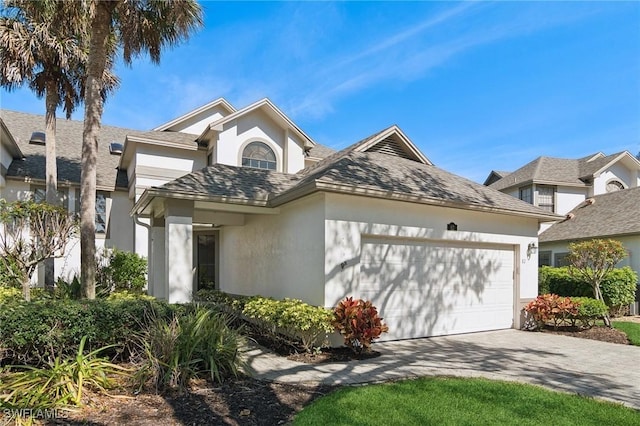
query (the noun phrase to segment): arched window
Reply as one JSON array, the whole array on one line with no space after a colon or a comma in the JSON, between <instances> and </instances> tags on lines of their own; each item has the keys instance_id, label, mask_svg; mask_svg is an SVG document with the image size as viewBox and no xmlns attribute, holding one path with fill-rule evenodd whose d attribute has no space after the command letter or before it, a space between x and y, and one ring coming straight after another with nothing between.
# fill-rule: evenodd
<instances>
[{"instance_id":1,"label":"arched window","mask_svg":"<svg viewBox=\"0 0 640 426\"><path fill-rule=\"evenodd\" d=\"M248 144L244 149L242 155L242 167L248 167L272 170L276 170L276 156L272 149L265 143L256 141Z\"/></svg>"},{"instance_id":2,"label":"arched window","mask_svg":"<svg viewBox=\"0 0 640 426\"><path fill-rule=\"evenodd\" d=\"M612 180L607 183L606 187L606 191L609 192L613 192L617 191L622 190L624 189L624 185L619 181L615 180Z\"/></svg>"}]
</instances>

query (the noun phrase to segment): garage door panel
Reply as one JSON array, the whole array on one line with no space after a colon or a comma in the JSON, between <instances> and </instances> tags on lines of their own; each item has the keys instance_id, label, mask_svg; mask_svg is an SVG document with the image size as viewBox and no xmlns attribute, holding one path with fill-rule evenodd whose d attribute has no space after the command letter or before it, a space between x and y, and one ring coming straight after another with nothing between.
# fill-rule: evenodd
<instances>
[{"instance_id":1,"label":"garage door panel","mask_svg":"<svg viewBox=\"0 0 640 426\"><path fill-rule=\"evenodd\" d=\"M401 242L395 241L364 241L362 249L360 279L357 289L357 296L373 301L391 329L385 337L387 340L508 328L513 324L513 264L514 254L511 249L498 247L460 247L453 244L406 240Z\"/></svg>"}]
</instances>

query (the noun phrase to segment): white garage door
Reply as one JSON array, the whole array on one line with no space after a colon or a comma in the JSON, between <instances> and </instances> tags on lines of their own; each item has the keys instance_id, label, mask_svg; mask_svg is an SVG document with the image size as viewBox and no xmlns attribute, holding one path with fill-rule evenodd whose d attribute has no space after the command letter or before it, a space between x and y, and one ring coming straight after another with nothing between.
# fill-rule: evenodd
<instances>
[{"instance_id":1,"label":"white garage door","mask_svg":"<svg viewBox=\"0 0 640 426\"><path fill-rule=\"evenodd\" d=\"M514 283L514 252L512 247L423 241L407 240L363 239L360 279L353 294L357 297L372 300L389 327L389 332L380 340L388 340L432 336L511 328L513 323Z\"/></svg>"}]
</instances>

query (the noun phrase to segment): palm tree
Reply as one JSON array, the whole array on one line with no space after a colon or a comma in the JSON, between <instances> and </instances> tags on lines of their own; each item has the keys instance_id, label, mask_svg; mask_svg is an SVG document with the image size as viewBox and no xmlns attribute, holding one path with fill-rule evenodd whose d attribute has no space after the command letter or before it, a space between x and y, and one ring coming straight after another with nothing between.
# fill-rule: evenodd
<instances>
[{"instance_id":1,"label":"palm tree","mask_svg":"<svg viewBox=\"0 0 640 426\"><path fill-rule=\"evenodd\" d=\"M103 100L101 96L104 87L103 74L108 64L109 56L108 41L113 38L122 50L124 62L131 65L132 58L144 52L148 53L154 64L159 62L162 49L168 45L174 45L188 38L192 31L202 26L202 11L196 0L166 0L162 1L144 0L125 0L107 1L91 0L89 4L90 10L90 39L85 90L85 110L82 151L81 192L81 276L84 297L91 299L95 298L95 278L96 274L95 253L95 202L98 137L103 109Z\"/></svg>"},{"instance_id":2,"label":"palm tree","mask_svg":"<svg viewBox=\"0 0 640 426\"><path fill-rule=\"evenodd\" d=\"M50 0L38 1L6 0L0 18L0 84L9 91L27 84L38 97L45 98L46 112L45 116L46 164L45 169L46 201L51 204L59 204L57 192L56 139L56 111L61 105L68 119L80 101L81 81L78 71L78 64L87 58L80 44L83 22L69 19L68 9L69 3Z\"/></svg>"}]
</instances>

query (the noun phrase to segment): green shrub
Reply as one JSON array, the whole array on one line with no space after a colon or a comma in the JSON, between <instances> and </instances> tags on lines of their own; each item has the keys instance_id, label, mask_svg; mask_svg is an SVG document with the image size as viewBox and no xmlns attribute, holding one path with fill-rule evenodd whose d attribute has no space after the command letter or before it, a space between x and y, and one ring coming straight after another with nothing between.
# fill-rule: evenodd
<instances>
[{"instance_id":1,"label":"green shrub","mask_svg":"<svg viewBox=\"0 0 640 426\"><path fill-rule=\"evenodd\" d=\"M82 404L82 397L86 387L96 391L105 392L114 386L115 382L112 377L116 375L128 376L127 370L100 358L99 354L107 349L103 347L84 355L84 348L86 341L86 337L82 337L75 357L65 358L57 357L44 368L38 368L30 366L22 366L12 367L14 371L10 371L2 376L0 383L0 405L8 409L41 409L61 407L72 405L78 406Z\"/></svg>"},{"instance_id":2,"label":"green shrub","mask_svg":"<svg viewBox=\"0 0 640 426\"><path fill-rule=\"evenodd\" d=\"M601 284L602 294L605 302L609 308L611 313L615 315L620 313L631 303L635 300L635 293L638 280L637 274L630 267L616 268L605 278ZM549 293L561 296L582 297L594 297L593 292L590 285L571 276L568 267L559 267L557 268L544 266L539 269L539 293L544 294Z\"/></svg>"},{"instance_id":3,"label":"green shrub","mask_svg":"<svg viewBox=\"0 0 640 426\"><path fill-rule=\"evenodd\" d=\"M173 388L184 389L192 378L207 376L214 381L221 382L227 377L236 376L241 365L238 355L238 349L241 339L240 334L229 326L229 317L213 310L197 307L196 309L182 316L174 316L170 319L153 317L143 332L138 334L138 344L141 351L136 378L141 387L150 381L157 389Z\"/></svg>"},{"instance_id":4,"label":"green shrub","mask_svg":"<svg viewBox=\"0 0 640 426\"><path fill-rule=\"evenodd\" d=\"M4 303L0 305L0 350L13 363L22 363L36 365L48 364L58 356L72 355L77 352L79 343L85 335L87 339L87 350L113 345L103 354L121 359L128 359L134 334L140 331L149 312L156 312L157 316L164 318L171 316L174 311L184 308L156 301L138 300L103 300L85 301L42 299L30 302Z\"/></svg>"},{"instance_id":5,"label":"green shrub","mask_svg":"<svg viewBox=\"0 0 640 426\"><path fill-rule=\"evenodd\" d=\"M0 305L7 303L16 303L22 301L23 299L22 293L20 289L15 287L0 287Z\"/></svg>"},{"instance_id":6,"label":"green shrub","mask_svg":"<svg viewBox=\"0 0 640 426\"><path fill-rule=\"evenodd\" d=\"M323 346L326 342L326 335L335 329L331 323L333 316L332 311L323 307L313 306L296 299L290 299L278 300L256 296L244 301L243 315L254 321L272 340L290 339L299 340L303 349L309 352L316 346Z\"/></svg>"},{"instance_id":7,"label":"green shrub","mask_svg":"<svg viewBox=\"0 0 640 426\"><path fill-rule=\"evenodd\" d=\"M334 310L334 316L333 325L340 333L343 337L346 345L358 354L369 350L373 340L379 338L383 332L388 332L388 327L382 321L383 318L379 317L377 310L370 301L359 299L353 300L353 297L347 297L339 303Z\"/></svg>"},{"instance_id":8,"label":"green shrub","mask_svg":"<svg viewBox=\"0 0 640 426\"><path fill-rule=\"evenodd\" d=\"M583 327L589 328L594 326L597 319L602 318L607 313L608 309L604 302L592 298L582 297L572 297L571 299L577 306L577 313L575 317L574 325L579 325Z\"/></svg>"},{"instance_id":9,"label":"green shrub","mask_svg":"<svg viewBox=\"0 0 640 426\"><path fill-rule=\"evenodd\" d=\"M252 298L251 296L233 295L218 290L208 289L201 289L196 294L194 300L200 302L212 303L226 307L226 310L238 315L242 314L246 302Z\"/></svg>"},{"instance_id":10,"label":"green shrub","mask_svg":"<svg viewBox=\"0 0 640 426\"><path fill-rule=\"evenodd\" d=\"M137 293L141 293L147 283L146 279L147 263L146 259L135 253L115 249L105 252L105 258L100 263L97 274L98 285L102 286L112 291L118 291L125 290Z\"/></svg>"},{"instance_id":11,"label":"green shrub","mask_svg":"<svg viewBox=\"0 0 640 426\"><path fill-rule=\"evenodd\" d=\"M20 276L19 272L17 271L18 267L15 261L12 258L6 257L1 259L0 260L0 287L10 287L21 288L21 282L16 277Z\"/></svg>"},{"instance_id":12,"label":"green shrub","mask_svg":"<svg viewBox=\"0 0 640 426\"><path fill-rule=\"evenodd\" d=\"M555 330L559 326L572 324L573 319L578 315L578 309L577 304L573 302L571 298L567 297L563 297L555 294L545 294L539 296L534 300L527 304L524 309L531 317L533 324L526 324L525 328L532 329L539 329L543 328L548 324L552 324Z\"/></svg>"},{"instance_id":13,"label":"green shrub","mask_svg":"<svg viewBox=\"0 0 640 426\"><path fill-rule=\"evenodd\" d=\"M635 302L635 296L638 280L638 276L632 268L626 267L614 269L601 283L601 289L604 300L610 310L611 315L616 316L623 315L629 304Z\"/></svg>"},{"instance_id":14,"label":"green shrub","mask_svg":"<svg viewBox=\"0 0 640 426\"><path fill-rule=\"evenodd\" d=\"M119 291L115 291L110 294L107 298L107 300L144 300L153 301L157 299L152 296L142 293L133 292L126 290L121 290Z\"/></svg>"}]
</instances>

